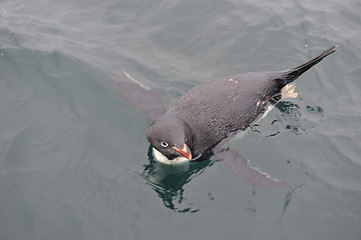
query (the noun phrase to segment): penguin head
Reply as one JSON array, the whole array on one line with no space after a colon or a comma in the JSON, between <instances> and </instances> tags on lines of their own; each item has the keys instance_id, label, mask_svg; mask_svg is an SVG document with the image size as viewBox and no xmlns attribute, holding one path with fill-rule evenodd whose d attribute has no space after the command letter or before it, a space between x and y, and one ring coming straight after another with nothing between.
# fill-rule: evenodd
<instances>
[{"instance_id":1,"label":"penguin head","mask_svg":"<svg viewBox=\"0 0 361 240\"><path fill-rule=\"evenodd\" d=\"M167 159L164 161L173 161L177 159L190 160L192 159L191 148L192 150L192 134L191 130L189 126L186 122L174 115L168 114L162 116L153 122L149 127L146 135L148 140L156 151L154 151L157 159L163 161L156 156L161 154L161 156ZM166 162L171 163L173 162Z\"/></svg>"}]
</instances>

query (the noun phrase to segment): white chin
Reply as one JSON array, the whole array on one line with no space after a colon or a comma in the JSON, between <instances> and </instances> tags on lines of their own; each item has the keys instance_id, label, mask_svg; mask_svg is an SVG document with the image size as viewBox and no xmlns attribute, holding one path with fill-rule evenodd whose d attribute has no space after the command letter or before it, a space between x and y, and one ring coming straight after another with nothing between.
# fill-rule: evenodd
<instances>
[{"instance_id":1,"label":"white chin","mask_svg":"<svg viewBox=\"0 0 361 240\"><path fill-rule=\"evenodd\" d=\"M190 162L188 161L190 160L184 157L178 157L174 159L171 160L169 159L160 152L157 149L153 148L153 154L156 160L162 163L167 164L177 164L186 162Z\"/></svg>"}]
</instances>

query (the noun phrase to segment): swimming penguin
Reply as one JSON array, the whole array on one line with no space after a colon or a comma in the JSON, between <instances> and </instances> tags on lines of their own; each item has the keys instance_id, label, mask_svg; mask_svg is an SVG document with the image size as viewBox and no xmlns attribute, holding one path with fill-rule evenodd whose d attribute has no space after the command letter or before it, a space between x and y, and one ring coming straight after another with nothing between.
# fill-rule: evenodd
<instances>
[{"instance_id":1,"label":"swimming penguin","mask_svg":"<svg viewBox=\"0 0 361 240\"><path fill-rule=\"evenodd\" d=\"M235 150L221 147L223 144L237 133L245 130L263 116L267 109L279 101L282 96L282 89L324 58L335 51L335 47L332 47L311 60L297 67L283 71L249 73L239 74L229 78L207 82L195 87L179 99L172 107L167 110L162 99L158 94L139 83L123 71L119 72L114 81L116 87L121 97L147 114L152 122L147 131L146 136L153 148L154 157L159 161L168 164L196 161L212 158L223 161L235 172L252 185L270 188L282 186L283 182L271 178L267 174L248 166L248 160L243 157Z\"/></svg>"}]
</instances>

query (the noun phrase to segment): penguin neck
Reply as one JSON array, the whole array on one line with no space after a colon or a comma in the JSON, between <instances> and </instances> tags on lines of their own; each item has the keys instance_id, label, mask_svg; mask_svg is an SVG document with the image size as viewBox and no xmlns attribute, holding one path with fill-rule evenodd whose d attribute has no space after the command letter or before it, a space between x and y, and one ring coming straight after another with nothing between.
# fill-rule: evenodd
<instances>
[{"instance_id":1,"label":"penguin neck","mask_svg":"<svg viewBox=\"0 0 361 240\"><path fill-rule=\"evenodd\" d=\"M156 160L157 160L162 163L170 165L173 164L177 164L182 163L189 162L189 159L188 159L184 157L177 157L173 159L169 159L164 155L156 149L153 146L153 154Z\"/></svg>"}]
</instances>

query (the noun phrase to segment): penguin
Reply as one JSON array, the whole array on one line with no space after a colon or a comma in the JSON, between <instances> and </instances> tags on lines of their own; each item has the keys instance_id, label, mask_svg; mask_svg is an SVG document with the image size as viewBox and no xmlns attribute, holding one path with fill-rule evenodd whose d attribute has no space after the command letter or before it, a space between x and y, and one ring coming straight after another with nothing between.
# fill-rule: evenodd
<instances>
[{"instance_id":1,"label":"penguin","mask_svg":"<svg viewBox=\"0 0 361 240\"><path fill-rule=\"evenodd\" d=\"M235 150L223 147L223 145L238 133L244 131L258 120L281 99L283 89L312 67L334 52L337 48L331 47L316 57L299 66L283 71L261 72L252 72L235 75L231 77L212 81L196 86L177 100L173 106L167 109L164 102L160 96L131 77L123 70L119 71L114 80L115 86L122 98L148 115L151 121L146 133L146 137L152 146L154 157L159 161L166 164L178 164L188 162L194 162L212 158L223 161L236 173L242 177L253 186L260 186L266 188L271 188L283 186L284 182L271 178L269 175L249 166L249 160L243 157Z\"/></svg>"}]
</instances>

